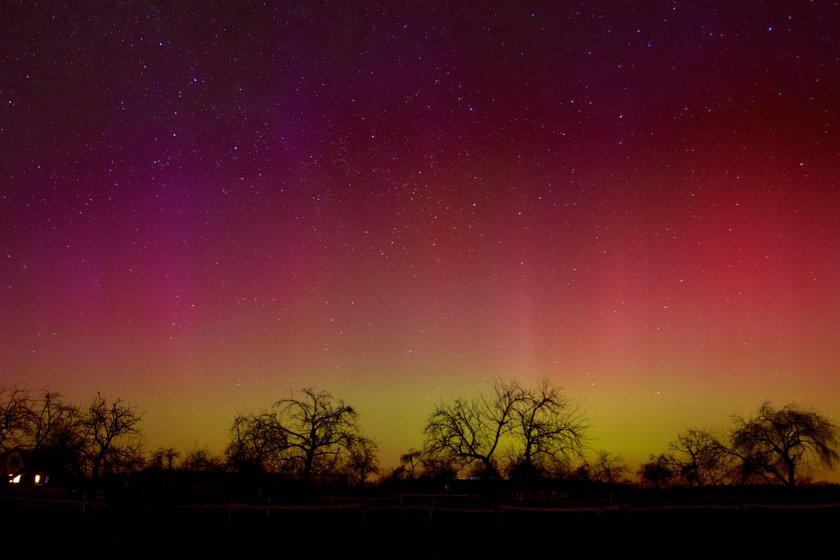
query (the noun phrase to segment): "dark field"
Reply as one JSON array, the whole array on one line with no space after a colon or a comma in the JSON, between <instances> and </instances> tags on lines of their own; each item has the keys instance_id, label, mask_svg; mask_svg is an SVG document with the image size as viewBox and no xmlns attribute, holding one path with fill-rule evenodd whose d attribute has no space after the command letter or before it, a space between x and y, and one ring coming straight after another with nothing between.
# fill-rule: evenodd
<instances>
[{"instance_id":1,"label":"dark field","mask_svg":"<svg viewBox=\"0 0 840 560\"><path fill-rule=\"evenodd\" d=\"M608 556L748 558L831 554L840 524L840 503L778 504L629 504L606 506L574 506L561 504L483 503L471 496L410 496L300 504L250 505L243 504L159 505L123 502L93 505L90 500L70 499L45 492L0 495L0 534L4 535L3 557L56 557L80 554L85 558L295 557L300 558L558 558L570 555L600 557Z\"/></svg>"}]
</instances>

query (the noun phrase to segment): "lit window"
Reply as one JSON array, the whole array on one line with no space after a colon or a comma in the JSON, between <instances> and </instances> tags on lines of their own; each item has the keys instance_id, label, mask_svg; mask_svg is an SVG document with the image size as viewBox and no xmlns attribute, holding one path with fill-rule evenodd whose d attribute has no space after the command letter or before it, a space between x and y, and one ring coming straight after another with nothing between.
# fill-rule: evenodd
<instances>
[{"instance_id":1,"label":"lit window","mask_svg":"<svg viewBox=\"0 0 840 560\"><path fill-rule=\"evenodd\" d=\"M20 483L21 475L19 474L17 475L12 477L11 479L11 483L16 484Z\"/></svg>"}]
</instances>

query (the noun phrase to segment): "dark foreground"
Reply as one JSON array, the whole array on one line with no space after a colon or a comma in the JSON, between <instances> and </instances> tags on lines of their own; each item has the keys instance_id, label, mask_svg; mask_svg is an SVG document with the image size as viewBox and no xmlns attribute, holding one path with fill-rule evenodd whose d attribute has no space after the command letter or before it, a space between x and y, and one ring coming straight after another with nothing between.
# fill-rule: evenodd
<instances>
[{"instance_id":1,"label":"dark foreground","mask_svg":"<svg viewBox=\"0 0 840 560\"><path fill-rule=\"evenodd\" d=\"M79 553L84 558L260 557L337 558L560 558L570 555L583 556L642 555L647 558L682 557L748 558L789 554L799 557L832 549L840 523L840 504L691 506L523 507L512 504L490 507L387 502L271 506L219 505L192 506L121 504L96 505L76 500L0 498L0 532L3 536L3 558L75 557Z\"/></svg>"}]
</instances>

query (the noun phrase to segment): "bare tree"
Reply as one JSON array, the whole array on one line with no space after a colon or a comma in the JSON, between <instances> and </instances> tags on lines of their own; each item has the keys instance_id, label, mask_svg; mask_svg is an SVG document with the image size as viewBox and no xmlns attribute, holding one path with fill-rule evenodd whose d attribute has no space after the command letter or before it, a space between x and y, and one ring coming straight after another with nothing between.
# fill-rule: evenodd
<instances>
[{"instance_id":1,"label":"bare tree","mask_svg":"<svg viewBox=\"0 0 840 560\"><path fill-rule=\"evenodd\" d=\"M675 475L673 468L673 458L665 454L661 454L657 456L651 455L647 463L642 464L637 474L642 485L659 489L663 489L669 487Z\"/></svg>"},{"instance_id":2,"label":"bare tree","mask_svg":"<svg viewBox=\"0 0 840 560\"><path fill-rule=\"evenodd\" d=\"M85 439L84 454L91 477L97 479L120 470L130 469L142 463L141 444L141 432L138 425L142 416L130 405L121 400L109 401L98 392L82 417Z\"/></svg>"},{"instance_id":3,"label":"bare tree","mask_svg":"<svg viewBox=\"0 0 840 560\"><path fill-rule=\"evenodd\" d=\"M254 469L266 472L275 472L280 469L279 460L287 445L287 439L284 433L276 428L275 424L276 418L269 411L254 415L242 414L235 416L231 429L231 439L227 446L225 453L230 464L239 471Z\"/></svg>"},{"instance_id":4,"label":"bare tree","mask_svg":"<svg viewBox=\"0 0 840 560\"><path fill-rule=\"evenodd\" d=\"M423 455L421 450L411 449L406 453L402 454L399 459L401 465L395 469L392 476L397 479L402 479L413 480L417 478L423 467Z\"/></svg>"},{"instance_id":5,"label":"bare tree","mask_svg":"<svg viewBox=\"0 0 840 560\"><path fill-rule=\"evenodd\" d=\"M300 396L281 400L275 404L275 426L286 442L284 452L286 462L297 465L303 481L309 481L312 477L313 469L320 466L327 468L331 467L340 454L346 451L359 438L358 415L354 409L325 391L317 391L311 388L303 388Z\"/></svg>"},{"instance_id":6,"label":"bare tree","mask_svg":"<svg viewBox=\"0 0 840 560\"><path fill-rule=\"evenodd\" d=\"M518 382L496 380L489 394L472 400L457 399L452 403L439 404L430 417L424 430L425 441L423 455L432 458L442 458L457 464L461 470L469 469L483 477L498 479L501 475L498 456L506 454L512 465L512 472L523 477L555 469L560 465L566 465L570 458L581 454L585 425L582 416L572 403L544 379L533 389L523 388Z\"/></svg>"},{"instance_id":7,"label":"bare tree","mask_svg":"<svg viewBox=\"0 0 840 560\"><path fill-rule=\"evenodd\" d=\"M60 393L45 389L33 396L28 390L14 388L0 392L4 397L0 402L0 450L10 447L24 447L30 451L30 461L49 471L53 476L80 475L85 469L93 479L116 470L134 468L144 462L140 451L141 435L138 426L141 416L129 405L120 400L110 402L98 392L85 411L67 402Z\"/></svg>"},{"instance_id":8,"label":"bare tree","mask_svg":"<svg viewBox=\"0 0 840 560\"><path fill-rule=\"evenodd\" d=\"M30 395L27 390L15 387L0 388L0 452L6 451L24 445L28 438L31 403Z\"/></svg>"},{"instance_id":9,"label":"bare tree","mask_svg":"<svg viewBox=\"0 0 840 560\"><path fill-rule=\"evenodd\" d=\"M685 484L692 486L702 486L723 484L729 482L732 472L732 455L720 440L707 431L695 428L690 428L678 435L676 440L670 444L671 457L676 467L676 472Z\"/></svg>"},{"instance_id":10,"label":"bare tree","mask_svg":"<svg viewBox=\"0 0 840 560\"><path fill-rule=\"evenodd\" d=\"M591 476L592 480L602 482L609 485L616 484L622 481L629 470L629 468L622 456L601 449L596 455L591 467Z\"/></svg>"},{"instance_id":11,"label":"bare tree","mask_svg":"<svg viewBox=\"0 0 840 560\"><path fill-rule=\"evenodd\" d=\"M805 410L791 403L778 410L766 402L759 409L757 415L750 419L735 417L736 426L731 437L732 452L742 460L742 477L744 481L756 477L767 482L783 484L792 488L797 482L797 475L804 469L823 466L830 469L837 459L838 428L825 417L817 412Z\"/></svg>"},{"instance_id":12,"label":"bare tree","mask_svg":"<svg viewBox=\"0 0 840 560\"><path fill-rule=\"evenodd\" d=\"M377 447L376 442L371 439L364 437L358 437L349 445L345 470L352 484L363 486L367 483L369 477L379 472L379 468L377 456Z\"/></svg>"},{"instance_id":13,"label":"bare tree","mask_svg":"<svg viewBox=\"0 0 840 560\"><path fill-rule=\"evenodd\" d=\"M440 454L432 456L424 454L423 450L411 449L406 453L402 454L399 459L401 464L393 469L389 476L391 480L408 480L429 479L450 480L456 477L459 469L451 455L444 455Z\"/></svg>"},{"instance_id":14,"label":"bare tree","mask_svg":"<svg viewBox=\"0 0 840 560\"><path fill-rule=\"evenodd\" d=\"M186 454L181 464L180 469L185 471L198 472L211 472L223 470L224 466L224 460L220 457L215 456L206 448L196 448Z\"/></svg>"},{"instance_id":15,"label":"bare tree","mask_svg":"<svg viewBox=\"0 0 840 560\"><path fill-rule=\"evenodd\" d=\"M29 413L29 445L32 450L34 461L51 472L53 477L76 476L82 474L82 454L85 443L85 436L81 413L77 406L68 403L61 393L45 390L31 399L31 407Z\"/></svg>"},{"instance_id":16,"label":"bare tree","mask_svg":"<svg viewBox=\"0 0 840 560\"><path fill-rule=\"evenodd\" d=\"M32 399L29 418L31 445L33 449L55 449L80 450L83 443L83 437L80 430L81 418L79 409L65 400L62 394L44 389L38 396Z\"/></svg>"},{"instance_id":17,"label":"bare tree","mask_svg":"<svg viewBox=\"0 0 840 560\"><path fill-rule=\"evenodd\" d=\"M425 439L424 454L431 457L441 456L459 463L461 468L472 467L475 472L481 476L494 479L500 478L500 471L496 455L504 436L514 428L514 404L525 396L518 384L497 380L493 386L491 394L471 401L457 399L451 404L442 403L438 405L430 417L424 430Z\"/></svg>"},{"instance_id":18,"label":"bare tree","mask_svg":"<svg viewBox=\"0 0 840 560\"><path fill-rule=\"evenodd\" d=\"M326 474L336 471L342 459L347 458L351 448L362 437L357 422L358 415L354 409L328 392L305 387L299 395L278 401L271 410L254 415L240 415L235 418L232 428L232 438L227 448L227 455L235 465L252 464L269 471L289 473L306 481L312 481L314 474Z\"/></svg>"},{"instance_id":19,"label":"bare tree","mask_svg":"<svg viewBox=\"0 0 840 560\"><path fill-rule=\"evenodd\" d=\"M584 437L587 425L578 407L557 388L551 386L547 379L541 379L533 389L518 388L520 395L513 404L513 413L515 428L513 432L520 441L514 448L516 455L513 462L515 472L525 473L527 475L566 471L572 459L582 457Z\"/></svg>"},{"instance_id":20,"label":"bare tree","mask_svg":"<svg viewBox=\"0 0 840 560\"><path fill-rule=\"evenodd\" d=\"M180 457L180 453L175 448L171 447L166 448L160 447L151 452L148 467L155 470L165 470L170 471L174 470L178 460Z\"/></svg>"}]
</instances>

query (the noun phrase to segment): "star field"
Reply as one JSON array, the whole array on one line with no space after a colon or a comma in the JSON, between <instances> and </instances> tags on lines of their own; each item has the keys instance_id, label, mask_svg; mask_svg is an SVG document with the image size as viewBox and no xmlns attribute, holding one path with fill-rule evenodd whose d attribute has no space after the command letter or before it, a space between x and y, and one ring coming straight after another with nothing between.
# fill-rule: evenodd
<instances>
[{"instance_id":1,"label":"star field","mask_svg":"<svg viewBox=\"0 0 840 560\"><path fill-rule=\"evenodd\" d=\"M805 403L836 419L840 412L837 334L840 330L840 196L837 183L840 143L839 7L834 3L742 2L382 3L302 2L161 3L137 1L108 6L5 3L0 53L0 386L50 387L82 402L97 390L134 402L143 412L147 445L222 449L234 414L266 406L303 385L329 389L355 405L386 466L420 441L423 420L439 400L476 393L493 377L549 378L581 403L593 426L593 444L639 463L689 425L722 430L732 414L749 414L764 400Z\"/></svg>"}]
</instances>

